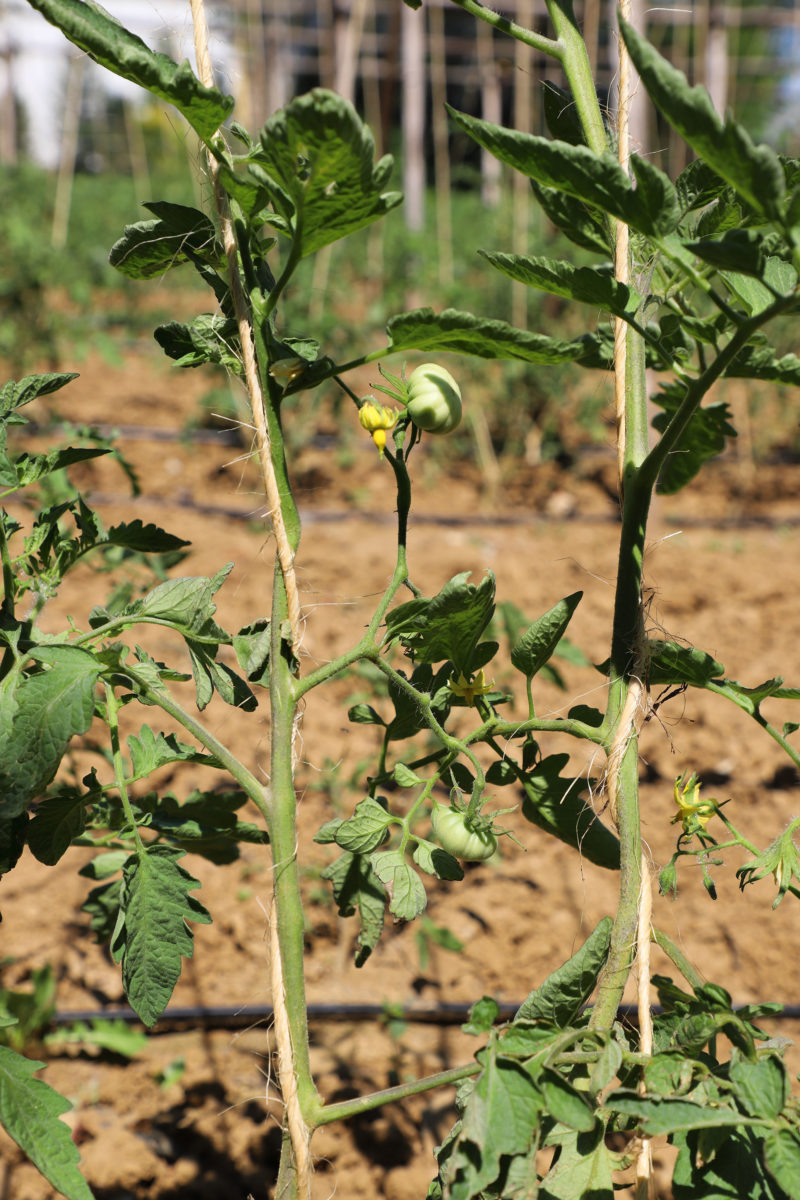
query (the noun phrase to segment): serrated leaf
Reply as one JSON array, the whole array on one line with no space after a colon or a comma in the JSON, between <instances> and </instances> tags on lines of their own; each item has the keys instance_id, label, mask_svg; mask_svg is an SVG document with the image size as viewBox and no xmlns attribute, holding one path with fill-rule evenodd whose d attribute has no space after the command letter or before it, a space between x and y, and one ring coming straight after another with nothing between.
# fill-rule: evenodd
<instances>
[{"instance_id":1,"label":"serrated leaf","mask_svg":"<svg viewBox=\"0 0 800 1200\"><path fill-rule=\"evenodd\" d=\"M511 659L513 666L529 679L533 678L549 660L555 651L568 626L572 616L583 595L583 591L578 591L561 600L530 626L514 645L511 651Z\"/></svg>"},{"instance_id":2,"label":"serrated leaf","mask_svg":"<svg viewBox=\"0 0 800 1200\"><path fill-rule=\"evenodd\" d=\"M764 1136L764 1161L770 1173L789 1197L800 1195L800 1142L796 1130L782 1129L768 1129Z\"/></svg>"},{"instance_id":3,"label":"serrated leaf","mask_svg":"<svg viewBox=\"0 0 800 1200\"><path fill-rule=\"evenodd\" d=\"M559 190L624 222L647 236L665 237L678 226L680 209L674 188L667 176L645 160L631 158L639 186L635 187L610 150L598 155L587 147L508 129L447 107L454 121L480 145L500 160L543 186Z\"/></svg>"},{"instance_id":4,"label":"serrated leaf","mask_svg":"<svg viewBox=\"0 0 800 1200\"><path fill-rule=\"evenodd\" d=\"M504 1156L526 1155L532 1145L542 1106L542 1097L532 1077L516 1062L498 1057L490 1046L483 1068L469 1096L463 1113L460 1131L443 1173L448 1185L446 1194L454 1200L468 1200L481 1195L499 1176Z\"/></svg>"},{"instance_id":5,"label":"serrated leaf","mask_svg":"<svg viewBox=\"0 0 800 1200\"><path fill-rule=\"evenodd\" d=\"M786 1066L776 1054L767 1054L752 1061L735 1052L732 1058L729 1070L730 1080L735 1086L739 1102L750 1115L756 1117L775 1118L783 1111L789 1090Z\"/></svg>"},{"instance_id":6,"label":"serrated leaf","mask_svg":"<svg viewBox=\"0 0 800 1200\"><path fill-rule=\"evenodd\" d=\"M193 935L186 922L210 923L211 917L202 904L189 894L201 884L176 862L186 852L162 845L153 845L130 855L124 867L119 917L112 944L112 952L116 961L122 961L123 984L128 1002L146 1026L152 1026L164 1011L180 974L183 957L191 957L193 950Z\"/></svg>"},{"instance_id":7,"label":"serrated leaf","mask_svg":"<svg viewBox=\"0 0 800 1200\"><path fill-rule=\"evenodd\" d=\"M626 21L620 19L620 30L642 83L656 107L704 161L742 196L754 210L771 219L779 219L785 192L785 176L777 155L767 145L755 145L746 130L732 119L723 122L717 113L705 88L698 86L690 87L684 75L670 64Z\"/></svg>"},{"instance_id":8,"label":"serrated leaf","mask_svg":"<svg viewBox=\"0 0 800 1200\"><path fill-rule=\"evenodd\" d=\"M49 784L55 775L67 746L73 736L86 732L91 722L94 709L94 690L103 666L91 654L78 648L60 645L49 647L39 646L29 653L47 668L39 673L23 677L12 692L7 691L0 699L0 731L3 741L2 761L0 765L0 812L4 820L16 816Z\"/></svg>"},{"instance_id":9,"label":"serrated leaf","mask_svg":"<svg viewBox=\"0 0 800 1200\"><path fill-rule=\"evenodd\" d=\"M413 861L425 872L447 881L459 881L464 878L464 872L457 860L435 843L419 838L413 854Z\"/></svg>"},{"instance_id":10,"label":"serrated leaf","mask_svg":"<svg viewBox=\"0 0 800 1200\"><path fill-rule=\"evenodd\" d=\"M169 358L173 359L179 368L193 368L207 364L213 364L226 368L238 376L244 374L237 322L221 313L209 314L200 314L187 324L173 322L157 327L154 332L154 338Z\"/></svg>"},{"instance_id":11,"label":"serrated leaf","mask_svg":"<svg viewBox=\"0 0 800 1200\"><path fill-rule=\"evenodd\" d=\"M596 1121L595 1111L585 1094L578 1093L558 1071L546 1067L538 1076L538 1083L544 1097L548 1114L559 1123L576 1132L587 1133L594 1129Z\"/></svg>"},{"instance_id":12,"label":"serrated leaf","mask_svg":"<svg viewBox=\"0 0 800 1200\"><path fill-rule=\"evenodd\" d=\"M0 877L12 870L19 860L27 840L27 829L29 818L26 811L10 819L0 819Z\"/></svg>"},{"instance_id":13,"label":"serrated leaf","mask_svg":"<svg viewBox=\"0 0 800 1200\"><path fill-rule=\"evenodd\" d=\"M427 901L425 890L417 872L409 864L400 850L377 852L371 855L371 862L375 873L385 887L389 900L389 910L399 920L409 921L414 919L424 911Z\"/></svg>"},{"instance_id":14,"label":"serrated leaf","mask_svg":"<svg viewBox=\"0 0 800 1200\"><path fill-rule=\"evenodd\" d=\"M606 1105L615 1111L636 1118L647 1136L655 1136L705 1127L722 1126L738 1127L747 1124L749 1120L737 1109L720 1103L713 1106L693 1102L687 1099L676 1099L667 1097L651 1099L626 1090L619 1090L606 1097Z\"/></svg>"},{"instance_id":15,"label":"serrated leaf","mask_svg":"<svg viewBox=\"0 0 800 1200\"><path fill-rule=\"evenodd\" d=\"M601 822L591 806L580 798L587 785L586 779L562 777L560 773L570 759L566 753L549 756L536 765L521 781L524 791L522 811L527 820L569 845L575 847L583 857L607 869L615 870L619 869L619 842L616 836Z\"/></svg>"},{"instance_id":16,"label":"serrated leaf","mask_svg":"<svg viewBox=\"0 0 800 1200\"><path fill-rule=\"evenodd\" d=\"M113 934L118 919L122 885L122 879L116 879L92 889L81 907L90 917L90 927L98 943L105 944L109 942ZM128 855L124 853L124 859L127 860Z\"/></svg>"},{"instance_id":17,"label":"serrated leaf","mask_svg":"<svg viewBox=\"0 0 800 1200\"><path fill-rule=\"evenodd\" d=\"M571 1131L558 1137L560 1152L556 1161L541 1183L538 1195L540 1200L611 1200L614 1195L611 1154L605 1144L602 1126L598 1124L597 1128L581 1134Z\"/></svg>"},{"instance_id":18,"label":"serrated leaf","mask_svg":"<svg viewBox=\"0 0 800 1200\"><path fill-rule=\"evenodd\" d=\"M373 706L363 703L352 706L348 710L348 719L353 723L359 723L363 724L385 726L385 722L378 713Z\"/></svg>"},{"instance_id":19,"label":"serrated leaf","mask_svg":"<svg viewBox=\"0 0 800 1200\"><path fill-rule=\"evenodd\" d=\"M686 212L706 207L719 197L726 189L725 181L701 159L695 159L683 170L675 181L675 188L682 210Z\"/></svg>"},{"instance_id":20,"label":"serrated leaf","mask_svg":"<svg viewBox=\"0 0 800 1200\"><path fill-rule=\"evenodd\" d=\"M154 733L150 727L145 725L141 727L138 735L128 735L127 742L133 776L143 777L162 766L181 761L216 764L216 760L194 747L180 742L175 734Z\"/></svg>"},{"instance_id":21,"label":"serrated leaf","mask_svg":"<svg viewBox=\"0 0 800 1200\"><path fill-rule=\"evenodd\" d=\"M480 317L453 309L445 309L438 315L430 308L421 308L394 316L386 325L393 351L413 349L467 354L483 358L519 360L537 364L552 364L578 360L586 354L586 345L582 339L570 341L548 337L516 328L503 321Z\"/></svg>"},{"instance_id":22,"label":"serrated leaf","mask_svg":"<svg viewBox=\"0 0 800 1200\"><path fill-rule=\"evenodd\" d=\"M647 677L649 684L662 686L686 684L703 688L710 680L719 678L724 675L724 667L709 654L691 646L685 646L673 641L650 639L648 643L648 662Z\"/></svg>"},{"instance_id":23,"label":"serrated leaf","mask_svg":"<svg viewBox=\"0 0 800 1200\"><path fill-rule=\"evenodd\" d=\"M591 1070L590 1083L590 1089L593 1094L597 1094L605 1089L616 1077L623 1060L623 1049L616 1037L612 1034L608 1038Z\"/></svg>"},{"instance_id":24,"label":"serrated leaf","mask_svg":"<svg viewBox=\"0 0 800 1200\"><path fill-rule=\"evenodd\" d=\"M105 540L108 544L146 553L167 553L188 546L190 542L169 533L152 523L144 524L139 518L132 521L112 526L108 529Z\"/></svg>"},{"instance_id":25,"label":"serrated leaf","mask_svg":"<svg viewBox=\"0 0 800 1200\"><path fill-rule=\"evenodd\" d=\"M514 1015L514 1021L545 1021L557 1028L566 1028L574 1022L595 987L599 974L607 959L613 925L611 918L605 917L598 924L579 950L546 978L540 986L532 991Z\"/></svg>"},{"instance_id":26,"label":"serrated leaf","mask_svg":"<svg viewBox=\"0 0 800 1200\"><path fill-rule=\"evenodd\" d=\"M554 188L545 187L531 179L531 188L538 202L548 218L570 241L584 249L607 256L612 248L609 231L599 211Z\"/></svg>"},{"instance_id":27,"label":"serrated leaf","mask_svg":"<svg viewBox=\"0 0 800 1200\"><path fill-rule=\"evenodd\" d=\"M383 929L386 900L386 894L367 857L345 853L321 872L321 876L331 882L340 917L346 917L358 912L361 924L357 942L355 961L357 967L363 966L380 938Z\"/></svg>"},{"instance_id":28,"label":"serrated leaf","mask_svg":"<svg viewBox=\"0 0 800 1200\"><path fill-rule=\"evenodd\" d=\"M32 6L52 24L59 28L68 40L82 49L101 65L175 106L203 139L209 140L233 110L234 100L216 89L203 86L193 73L186 59L179 65L165 55L153 51L137 36L126 29L96 2L85 3L80 0L30 0Z\"/></svg>"},{"instance_id":29,"label":"serrated leaf","mask_svg":"<svg viewBox=\"0 0 800 1200\"><path fill-rule=\"evenodd\" d=\"M129 855L128 851L120 849L104 852L97 855L80 869L79 875L95 880L107 879L111 875L121 870Z\"/></svg>"},{"instance_id":30,"label":"serrated leaf","mask_svg":"<svg viewBox=\"0 0 800 1200\"><path fill-rule=\"evenodd\" d=\"M415 599L392 610L386 617L387 640L399 640L408 654L421 663L433 664L447 660L453 663L456 672L469 672L473 653L494 612L495 578L490 571L477 586L467 582L470 572L464 572L451 579L436 597Z\"/></svg>"},{"instance_id":31,"label":"serrated leaf","mask_svg":"<svg viewBox=\"0 0 800 1200\"><path fill-rule=\"evenodd\" d=\"M231 637L211 620L217 608L212 599L235 564L229 563L212 577L180 577L168 580L159 585L140 600L118 615L124 616L129 612L137 618L145 617L168 622L194 641L201 642L206 641L214 644L231 641Z\"/></svg>"},{"instance_id":32,"label":"serrated leaf","mask_svg":"<svg viewBox=\"0 0 800 1200\"><path fill-rule=\"evenodd\" d=\"M389 155L375 163L374 139L349 102L329 90L318 88L293 100L269 119L261 133L261 150L256 159L276 211L291 229L303 257L379 219L402 201L402 193L384 191L394 163Z\"/></svg>"},{"instance_id":33,"label":"serrated leaf","mask_svg":"<svg viewBox=\"0 0 800 1200\"><path fill-rule=\"evenodd\" d=\"M86 826L86 806L87 795L75 789L63 789L59 795L47 798L38 804L28 830L28 843L34 856L45 865L53 865L58 862L76 837L80 836Z\"/></svg>"},{"instance_id":34,"label":"serrated leaf","mask_svg":"<svg viewBox=\"0 0 800 1200\"><path fill-rule=\"evenodd\" d=\"M424 782L416 773L404 763L398 761L393 771L393 777L396 783L402 788L414 787Z\"/></svg>"},{"instance_id":35,"label":"serrated leaf","mask_svg":"<svg viewBox=\"0 0 800 1200\"><path fill-rule=\"evenodd\" d=\"M265 687L269 685L269 679L271 644L271 622L264 618L260 618L238 631L233 638L233 646L240 666L249 681Z\"/></svg>"},{"instance_id":36,"label":"serrated leaf","mask_svg":"<svg viewBox=\"0 0 800 1200\"><path fill-rule=\"evenodd\" d=\"M35 455L21 454L14 463L16 474L16 486L25 487L73 464L109 454L110 450L105 448L87 447L64 447L42 454Z\"/></svg>"},{"instance_id":37,"label":"serrated leaf","mask_svg":"<svg viewBox=\"0 0 800 1200\"><path fill-rule=\"evenodd\" d=\"M538 256L522 256L478 250L480 254L493 266L507 276L526 285L555 295L589 304L619 316L633 315L641 303L641 298L632 288L620 283L608 271L585 267L576 267L571 264Z\"/></svg>"},{"instance_id":38,"label":"serrated leaf","mask_svg":"<svg viewBox=\"0 0 800 1200\"><path fill-rule=\"evenodd\" d=\"M6 418L9 413L26 405L39 397L59 390L78 377L78 373L53 372L44 374L28 375L17 381L9 380L0 389L0 421Z\"/></svg>"},{"instance_id":39,"label":"serrated leaf","mask_svg":"<svg viewBox=\"0 0 800 1200\"><path fill-rule=\"evenodd\" d=\"M356 806L353 816L341 823L337 828L334 841L343 849L355 854L367 853L377 848L381 843L391 822L391 818L384 807L369 795Z\"/></svg>"},{"instance_id":40,"label":"serrated leaf","mask_svg":"<svg viewBox=\"0 0 800 1200\"><path fill-rule=\"evenodd\" d=\"M739 378L754 378L796 386L800 386L800 357L790 353L778 357L772 347L754 346L745 346L726 368L724 373L726 377Z\"/></svg>"},{"instance_id":41,"label":"serrated leaf","mask_svg":"<svg viewBox=\"0 0 800 1200\"><path fill-rule=\"evenodd\" d=\"M8 1133L55 1189L69 1200L92 1200L92 1192L78 1170L79 1152L72 1140L70 1128L59 1119L61 1114L71 1109L69 1101L41 1080L34 1078L35 1073L45 1068L45 1064L28 1059L0 1045L0 1120Z\"/></svg>"}]
</instances>

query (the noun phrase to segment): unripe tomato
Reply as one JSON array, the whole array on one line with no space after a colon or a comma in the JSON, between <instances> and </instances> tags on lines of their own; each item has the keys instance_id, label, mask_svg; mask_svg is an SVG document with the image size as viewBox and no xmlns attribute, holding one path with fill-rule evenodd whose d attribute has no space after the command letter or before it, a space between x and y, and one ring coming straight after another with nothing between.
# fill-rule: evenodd
<instances>
[{"instance_id":1,"label":"unripe tomato","mask_svg":"<svg viewBox=\"0 0 800 1200\"><path fill-rule=\"evenodd\" d=\"M411 374L407 383L408 402L407 409L410 418L419 429L429 432L443 434L451 432L460 422L462 414L461 392L456 381L446 368L434 363L425 363L416 368Z\"/></svg>"},{"instance_id":2,"label":"unripe tomato","mask_svg":"<svg viewBox=\"0 0 800 1200\"><path fill-rule=\"evenodd\" d=\"M432 813L432 822L434 834L442 849L456 858L466 861L483 861L491 857L497 849L498 840L490 825L480 825L481 818L471 820L465 813L448 806L435 804Z\"/></svg>"}]
</instances>

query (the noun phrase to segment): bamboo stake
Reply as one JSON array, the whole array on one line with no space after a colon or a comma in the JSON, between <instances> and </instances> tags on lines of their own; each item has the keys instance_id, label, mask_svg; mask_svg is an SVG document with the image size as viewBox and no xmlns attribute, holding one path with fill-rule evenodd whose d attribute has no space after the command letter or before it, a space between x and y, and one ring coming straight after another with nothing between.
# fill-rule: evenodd
<instances>
[{"instance_id":1,"label":"bamboo stake","mask_svg":"<svg viewBox=\"0 0 800 1200\"><path fill-rule=\"evenodd\" d=\"M85 60L83 55L69 58L66 93L64 105L64 119L55 196L51 241L54 248L61 249L66 245L68 230L80 124L80 114L85 64Z\"/></svg>"},{"instance_id":2,"label":"bamboo stake","mask_svg":"<svg viewBox=\"0 0 800 1200\"><path fill-rule=\"evenodd\" d=\"M424 68L425 56L425 34L423 16L404 5L401 20L401 46L403 102L402 108L404 205L406 225L410 231L419 231L425 227L425 173L424 140L425 99L426 93Z\"/></svg>"},{"instance_id":3,"label":"bamboo stake","mask_svg":"<svg viewBox=\"0 0 800 1200\"><path fill-rule=\"evenodd\" d=\"M438 269L439 284L444 287L453 282L453 272L450 165L449 160L449 129L445 106L446 102L446 78L447 72L445 35L443 10L435 5L428 5L430 49L430 71L433 109L432 122L434 152Z\"/></svg>"},{"instance_id":4,"label":"bamboo stake","mask_svg":"<svg viewBox=\"0 0 800 1200\"><path fill-rule=\"evenodd\" d=\"M531 47L516 39L514 54L514 126L517 131L530 132L531 124L531 70L532 56ZM514 172L513 181L512 244L514 255L524 255L527 251L527 245L531 190L527 178L518 172ZM515 280L512 284L512 323L521 329L527 326L527 303L528 291L525 285ZM519 0L516 22L527 29L531 27L533 19L533 0Z\"/></svg>"}]
</instances>

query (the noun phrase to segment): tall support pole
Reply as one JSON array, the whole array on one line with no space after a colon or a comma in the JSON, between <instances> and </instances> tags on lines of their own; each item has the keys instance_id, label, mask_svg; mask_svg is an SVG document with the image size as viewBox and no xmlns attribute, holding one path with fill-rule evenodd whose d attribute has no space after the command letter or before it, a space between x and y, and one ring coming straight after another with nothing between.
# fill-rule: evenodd
<instances>
[{"instance_id":1,"label":"tall support pole","mask_svg":"<svg viewBox=\"0 0 800 1200\"><path fill-rule=\"evenodd\" d=\"M502 124L502 93L500 69L494 55L494 42L492 28L480 20L477 24L477 50L481 87L481 114L483 119L497 125ZM481 198L485 207L496 208L500 200L500 186L502 167L500 160L483 147L481 153Z\"/></svg>"},{"instance_id":2,"label":"tall support pole","mask_svg":"<svg viewBox=\"0 0 800 1200\"><path fill-rule=\"evenodd\" d=\"M407 228L412 231L423 230L425 219L425 170L424 137L426 92L425 79L425 30L423 13L416 12L404 5L401 18L401 62L403 101L402 110L403 158L403 175L405 198L404 212Z\"/></svg>"},{"instance_id":3,"label":"tall support pole","mask_svg":"<svg viewBox=\"0 0 800 1200\"><path fill-rule=\"evenodd\" d=\"M439 283L444 286L452 282L453 270L449 136L448 118L445 110L447 69L446 64L446 47L443 9L435 4L428 4L428 12L430 47L430 69L432 100L432 124L434 151L438 269Z\"/></svg>"},{"instance_id":4,"label":"tall support pole","mask_svg":"<svg viewBox=\"0 0 800 1200\"><path fill-rule=\"evenodd\" d=\"M514 126L517 131L531 132L531 71L532 55L530 47L516 40L514 55ZM512 245L514 254L523 255L527 253L528 228L530 209L530 186L527 178L516 171L513 177ZM512 323L520 328L526 328L528 290L525 284L515 281L512 285ZM533 21L533 0L519 0L516 21L525 28L531 28Z\"/></svg>"}]
</instances>

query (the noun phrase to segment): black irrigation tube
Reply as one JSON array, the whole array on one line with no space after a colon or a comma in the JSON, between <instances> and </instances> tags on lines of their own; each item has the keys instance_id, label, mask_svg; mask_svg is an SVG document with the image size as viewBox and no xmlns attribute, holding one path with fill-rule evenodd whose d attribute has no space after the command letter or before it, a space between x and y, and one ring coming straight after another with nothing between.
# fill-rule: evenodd
<instances>
[{"instance_id":1,"label":"black irrigation tube","mask_svg":"<svg viewBox=\"0 0 800 1200\"><path fill-rule=\"evenodd\" d=\"M367 1004L335 1004L313 1003L308 1006L308 1018L311 1023L358 1023L364 1021L404 1021L408 1023L436 1027L450 1027L464 1024L468 1019L470 1006L466 1004L446 1003L431 1007L397 1008L391 1005ZM243 1029L271 1023L274 1014L271 1006L173 1006L164 1011L153 1034L168 1033L185 1026L213 1029ZM121 1021L132 1025L141 1023L138 1017L129 1007L83 1010L64 1010L55 1012L50 1019L51 1024L58 1026L99 1021ZM786 1005L781 1012L767 1015L769 1021L800 1020L800 1005ZM512 1020L521 1003L498 1002L498 1019L503 1022ZM637 1008L633 1005L621 1005L619 1010L620 1018L634 1025L637 1021ZM660 1005L651 1007L654 1014L664 1012ZM733 1006L735 1011L746 1006Z\"/></svg>"}]
</instances>

